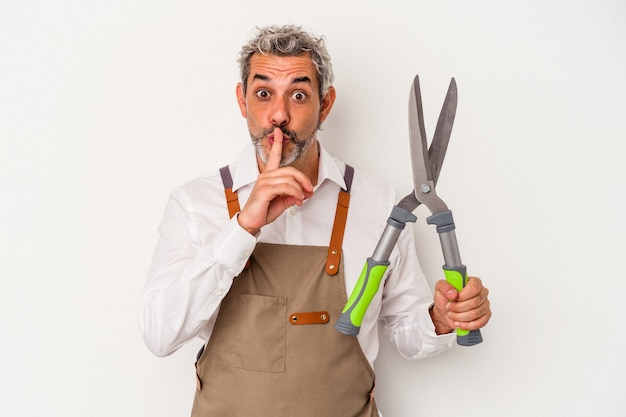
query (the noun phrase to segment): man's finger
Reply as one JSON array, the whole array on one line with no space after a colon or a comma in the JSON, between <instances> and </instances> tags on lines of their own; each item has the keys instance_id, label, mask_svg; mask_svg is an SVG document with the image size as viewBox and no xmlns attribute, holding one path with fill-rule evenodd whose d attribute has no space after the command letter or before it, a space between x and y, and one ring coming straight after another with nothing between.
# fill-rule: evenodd
<instances>
[{"instance_id":1,"label":"man's finger","mask_svg":"<svg viewBox=\"0 0 626 417\"><path fill-rule=\"evenodd\" d=\"M282 153L283 133L279 127L275 127L273 137L273 142L268 159L265 169L272 170L279 168L282 157Z\"/></svg>"},{"instance_id":2,"label":"man's finger","mask_svg":"<svg viewBox=\"0 0 626 417\"><path fill-rule=\"evenodd\" d=\"M451 301L457 299L459 293L450 283L443 279L436 282L436 293L440 294L448 300Z\"/></svg>"},{"instance_id":3,"label":"man's finger","mask_svg":"<svg viewBox=\"0 0 626 417\"><path fill-rule=\"evenodd\" d=\"M479 278L475 277L469 277L467 284L463 289L459 295L458 301L464 301L472 298L476 296L481 293L482 289L482 282Z\"/></svg>"}]
</instances>

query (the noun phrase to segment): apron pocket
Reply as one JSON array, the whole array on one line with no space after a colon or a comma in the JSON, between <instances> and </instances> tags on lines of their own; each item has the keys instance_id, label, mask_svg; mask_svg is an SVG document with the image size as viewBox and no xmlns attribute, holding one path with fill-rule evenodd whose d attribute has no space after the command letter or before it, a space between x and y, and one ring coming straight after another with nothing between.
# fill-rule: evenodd
<instances>
[{"instance_id":1,"label":"apron pocket","mask_svg":"<svg viewBox=\"0 0 626 417\"><path fill-rule=\"evenodd\" d=\"M239 331L235 354L237 368L263 372L272 372L277 373L284 372L285 368L286 342L286 298L248 294L240 294L238 300L239 306L235 324Z\"/></svg>"}]
</instances>

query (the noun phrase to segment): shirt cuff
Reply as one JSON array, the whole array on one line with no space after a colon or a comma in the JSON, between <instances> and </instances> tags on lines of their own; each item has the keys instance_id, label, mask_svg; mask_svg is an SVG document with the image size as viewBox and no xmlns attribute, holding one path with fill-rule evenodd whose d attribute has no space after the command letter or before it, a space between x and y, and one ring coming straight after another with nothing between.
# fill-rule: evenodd
<instances>
[{"instance_id":1,"label":"shirt cuff","mask_svg":"<svg viewBox=\"0 0 626 417\"><path fill-rule=\"evenodd\" d=\"M450 341L454 341L456 334L454 331L447 334L439 335L436 333L434 324L430 315L428 309L426 315L420 315L420 321L422 321L422 327L425 331L424 332L424 340L425 344L430 344L440 346L449 344Z\"/></svg>"},{"instance_id":2,"label":"shirt cuff","mask_svg":"<svg viewBox=\"0 0 626 417\"><path fill-rule=\"evenodd\" d=\"M456 333L452 332L448 334L440 335L436 335L435 327L429 312L429 308L421 311L418 318L419 326L423 331L422 336L422 348L419 353L413 356L412 359L419 359L433 356L453 347L456 337Z\"/></svg>"}]
</instances>

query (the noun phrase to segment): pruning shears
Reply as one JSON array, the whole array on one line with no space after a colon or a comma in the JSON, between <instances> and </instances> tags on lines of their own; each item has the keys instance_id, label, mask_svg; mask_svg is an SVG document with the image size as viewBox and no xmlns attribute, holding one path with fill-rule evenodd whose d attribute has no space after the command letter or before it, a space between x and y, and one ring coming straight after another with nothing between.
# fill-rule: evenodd
<instances>
[{"instance_id":1,"label":"pruning shears","mask_svg":"<svg viewBox=\"0 0 626 417\"><path fill-rule=\"evenodd\" d=\"M452 214L445 203L437 194L435 188L447 148L456 111L457 101L457 89L455 79L451 80L430 146L428 147L424 124L419 79L416 75L412 84L409 101L409 131L414 190L393 207L385 228L371 257L367 258L365 265L354 289L335 326L337 330L346 335L358 335L365 314L369 305L379 288L383 275L390 264L388 260L401 232L409 221L413 223L418 219L412 212L422 203L431 211L431 216L426 219L427 223L435 226L440 239L444 261L443 270L447 281L459 291L468 283L466 267L461 261ZM467 331L457 328L457 344L464 346L470 346L483 342L480 330Z\"/></svg>"}]
</instances>

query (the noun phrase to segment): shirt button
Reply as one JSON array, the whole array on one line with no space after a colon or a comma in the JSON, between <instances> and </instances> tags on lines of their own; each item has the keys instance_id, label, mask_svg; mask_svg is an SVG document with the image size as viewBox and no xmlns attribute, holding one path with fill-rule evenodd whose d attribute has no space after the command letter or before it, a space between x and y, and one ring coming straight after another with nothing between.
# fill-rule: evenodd
<instances>
[{"instance_id":1,"label":"shirt button","mask_svg":"<svg viewBox=\"0 0 626 417\"><path fill-rule=\"evenodd\" d=\"M291 207L290 212L291 215L295 215L296 213L296 209L295 207Z\"/></svg>"}]
</instances>

